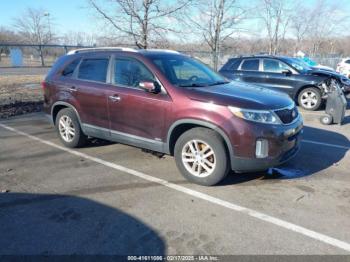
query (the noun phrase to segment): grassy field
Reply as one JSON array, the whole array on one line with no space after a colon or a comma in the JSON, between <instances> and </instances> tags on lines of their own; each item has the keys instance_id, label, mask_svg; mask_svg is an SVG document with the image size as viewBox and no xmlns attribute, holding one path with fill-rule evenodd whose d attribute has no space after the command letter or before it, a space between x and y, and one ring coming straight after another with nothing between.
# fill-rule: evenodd
<instances>
[{"instance_id":1,"label":"grassy field","mask_svg":"<svg viewBox=\"0 0 350 262\"><path fill-rule=\"evenodd\" d=\"M12 116L41 110L41 105L43 100L43 96L40 82L44 79L44 76L39 75L10 75L8 76L0 76L0 118L6 118Z\"/></svg>"},{"instance_id":2,"label":"grassy field","mask_svg":"<svg viewBox=\"0 0 350 262\"><path fill-rule=\"evenodd\" d=\"M44 76L30 75L26 76L18 75L12 75L8 76L0 76L0 105L4 105L9 104L16 102L21 102L42 101L42 91L40 83L44 78Z\"/></svg>"}]
</instances>

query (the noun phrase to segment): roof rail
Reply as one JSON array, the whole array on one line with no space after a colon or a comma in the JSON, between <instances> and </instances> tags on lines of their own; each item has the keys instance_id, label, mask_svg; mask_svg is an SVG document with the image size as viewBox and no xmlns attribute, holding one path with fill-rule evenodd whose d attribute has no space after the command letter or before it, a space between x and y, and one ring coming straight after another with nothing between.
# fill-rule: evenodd
<instances>
[{"instance_id":1,"label":"roof rail","mask_svg":"<svg viewBox=\"0 0 350 262\"><path fill-rule=\"evenodd\" d=\"M267 52L261 52L251 55L254 56L267 56L274 57L275 55L270 54Z\"/></svg>"},{"instance_id":2,"label":"roof rail","mask_svg":"<svg viewBox=\"0 0 350 262\"><path fill-rule=\"evenodd\" d=\"M85 48L72 50L67 53L67 55L70 55L80 53L95 51L122 51L137 52L137 50L132 48L122 47L98 47L96 48Z\"/></svg>"},{"instance_id":3,"label":"roof rail","mask_svg":"<svg viewBox=\"0 0 350 262\"><path fill-rule=\"evenodd\" d=\"M158 49L154 48L156 49L145 49L145 51L159 51L173 53L179 54L181 53L175 50L167 49Z\"/></svg>"}]
</instances>

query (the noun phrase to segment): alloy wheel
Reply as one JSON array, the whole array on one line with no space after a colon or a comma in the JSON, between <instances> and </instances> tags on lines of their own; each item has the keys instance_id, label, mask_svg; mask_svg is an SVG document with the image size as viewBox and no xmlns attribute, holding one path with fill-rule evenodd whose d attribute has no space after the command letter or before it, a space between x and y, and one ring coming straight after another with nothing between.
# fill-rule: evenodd
<instances>
[{"instance_id":1,"label":"alloy wheel","mask_svg":"<svg viewBox=\"0 0 350 262\"><path fill-rule=\"evenodd\" d=\"M310 109L316 106L318 102L317 94L314 92L310 90L307 91L302 94L302 95L300 100L303 107L306 108Z\"/></svg>"},{"instance_id":2,"label":"alloy wheel","mask_svg":"<svg viewBox=\"0 0 350 262\"><path fill-rule=\"evenodd\" d=\"M191 140L185 144L182 150L182 161L184 165L188 172L195 176L203 178L208 176L212 174L215 168L216 164L216 158L215 153L211 147L205 142L200 140Z\"/></svg>"},{"instance_id":3,"label":"alloy wheel","mask_svg":"<svg viewBox=\"0 0 350 262\"><path fill-rule=\"evenodd\" d=\"M73 141L73 140L75 136L75 127L74 127L72 119L68 116L67 115L63 115L59 120L59 131L60 135L64 141L69 142Z\"/></svg>"}]
</instances>

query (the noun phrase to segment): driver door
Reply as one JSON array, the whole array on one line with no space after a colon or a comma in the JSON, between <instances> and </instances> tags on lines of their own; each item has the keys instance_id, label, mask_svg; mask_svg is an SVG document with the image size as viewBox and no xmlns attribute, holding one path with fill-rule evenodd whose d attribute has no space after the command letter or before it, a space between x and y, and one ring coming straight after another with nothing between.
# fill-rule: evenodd
<instances>
[{"instance_id":1,"label":"driver door","mask_svg":"<svg viewBox=\"0 0 350 262\"><path fill-rule=\"evenodd\" d=\"M152 72L148 69L144 63L134 58L122 56L113 58L112 80L112 84L108 92L108 104L110 124L111 136L116 138L116 140L157 151L161 151L162 143L164 143L166 135L164 131L164 123L166 114L171 107L171 100L164 90L158 94L147 92L139 87L140 81L158 81Z\"/></svg>"},{"instance_id":2,"label":"driver door","mask_svg":"<svg viewBox=\"0 0 350 262\"><path fill-rule=\"evenodd\" d=\"M263 82L262 84L267 87L273 89L277 91L281 91L287 93L292 96L294 93L294 88L297 82L296 79L296 75L293 74L294 70L284 63L276 59L263 59L262 68L264 75ZM285 72L289 71L289 73Z\"/></svg>"}]
</instances>

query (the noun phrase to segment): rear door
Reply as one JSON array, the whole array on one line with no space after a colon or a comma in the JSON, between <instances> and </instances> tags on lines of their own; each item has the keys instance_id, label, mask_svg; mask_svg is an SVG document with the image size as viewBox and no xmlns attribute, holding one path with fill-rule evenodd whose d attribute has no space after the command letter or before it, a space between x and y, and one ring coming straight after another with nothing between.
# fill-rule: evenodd
<instances>
[{"instance_id":1,"label":"rear door","mask_svg":"<svg viewBox=\"0 0 350 262\"><path fill-rule=\"evenodd\" d=\"M70 86L72 92L76 93L77 100L79 104L79 112L81 120L85 128L96 130L96 127L105 128L106 129L106 134L108 134L109 123L106 92L107 84L107 77L110 57L106 55L88 55L90 56L83 57L81 61L75 78L76 80Z\"/></svg>"},{"instance_id":2,"label":"rear door","mask_svg":"<svg viewBox=\"0 0 350 262\"><path fill-rule=\"evenodd\" d=\"M109 88L108 95L108 106L110 118L110 125L111 133L117 140L157 151L162 151L162 146L165 140L166 135L164 131L165 116L171 108L171 100L165 90L157 94L147 92L139 87L140 81L150 81L159 82L155 76L142 61L132 57L121 55L113 58L112 81L113 85Z\"/></svg>"},{"instance_id":3,"label":"rear door","mask_svg":"<svg viewBox=\"0 0 350 262\"><path fill-rule=\"evenodd\" d=\"M263 81L264 74L263 73L260 69L261 69L260 60L262 59L256 58L249 58L243 60L238 69L239 79L239 80L250 83L255 84L261 84Z\"/></svg>"}]
</instances>

